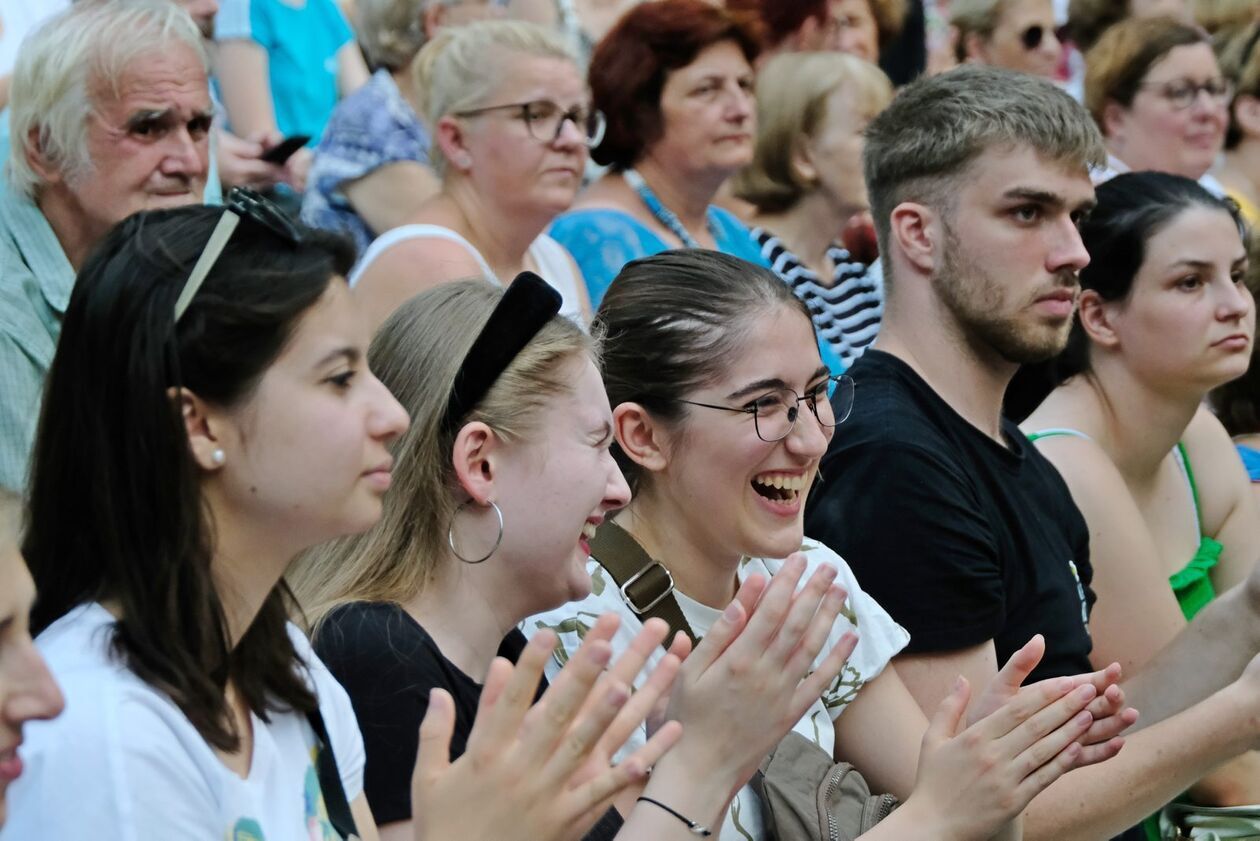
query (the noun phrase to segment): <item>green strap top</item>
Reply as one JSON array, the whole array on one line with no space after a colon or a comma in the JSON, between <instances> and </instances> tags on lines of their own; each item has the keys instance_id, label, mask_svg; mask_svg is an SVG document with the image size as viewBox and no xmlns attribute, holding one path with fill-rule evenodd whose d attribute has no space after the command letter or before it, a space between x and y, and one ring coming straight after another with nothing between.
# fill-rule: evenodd
<instances>
[{"instance_id":1,"label":"green strap top","mask_svg":"<svg viewBox=\"0 0 1260 841\"><path fill-rule=\"evenodd\" d=\"M1173 453L1188 485L1200 536L1200 543L1192 559L1180 570L1169 577L1170 584L1186 619L1190 620L1215 597L1216 593L1210 576L1211 571L1218 563L1224 547L1221 543L1203 533L1203 525L1199 497L1192 469L1182 443L1178 441ZM1092 440L1088 435L1078 430L1066 428L1051 428L1028 434L1029 440L1034 442L1043 438L1062 436L1071 436Z\"/></svg>"}]
</instances>

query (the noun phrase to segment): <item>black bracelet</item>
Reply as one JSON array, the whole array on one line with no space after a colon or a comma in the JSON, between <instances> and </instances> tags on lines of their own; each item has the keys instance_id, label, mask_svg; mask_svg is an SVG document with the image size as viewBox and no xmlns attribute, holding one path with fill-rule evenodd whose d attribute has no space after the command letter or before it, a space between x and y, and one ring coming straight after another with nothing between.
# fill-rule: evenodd
<instances>
[{"instance_id":1,"label":"black bracelet","mask_svg":"<svg viewBox=\"0 0 1260 841\"><path fill-rule=\"evenodd\" d=\"M710 837L713 833L709 828L698 823L688 818L679 812L663 803L654 799L644 796L637 797L637 802L646 802L656 806L664 810L684 823L692 834L702 837Z\"/></svg>"}]
</instances>

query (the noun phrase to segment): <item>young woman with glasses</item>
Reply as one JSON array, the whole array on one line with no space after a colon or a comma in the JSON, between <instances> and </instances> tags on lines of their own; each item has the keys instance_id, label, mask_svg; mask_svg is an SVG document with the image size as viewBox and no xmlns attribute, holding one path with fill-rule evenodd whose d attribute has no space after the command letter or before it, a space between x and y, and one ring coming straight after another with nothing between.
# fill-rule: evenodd
<instances>
[{"instance_id":1,"label":"young woman with glasses","mask_svg":"<svg viewBox=\"0 0 1260 841\"><path fill-rule=\"evenodd\" d=\"M422 91L433 136L431 162L442 178L442 191L414 214L409 223L382 234L364 253L350 280L375 329L403 301L431 286L474 275L505 283L524 270L536 271L563 294L562 313L583 323L590 319L583 279L566 251L543 232L555 217L571 205L582 182L589 146L599 142L604 130L603 116L593 110L575 61L559 37L538 26L518 21L486 21L444 31L423 48L413 67L417 90Z\"/></svg>"},{"instance_id":2,"label":"young woman with glasses","mask_svg":"<svg viewBox=\"0 0 1260 841\"><path fill-rule=\"evenodd\" d=\"M31 618L38 645L65 693L68 710L54 721L28 723L19 761L6 738L0 776L17 779L9 786L6 837L48 839L330 839L378 837L363 794L363 743L347 696L288 619L291 600L281 577L294 555L316 543L368 528L378 520L393 465L387 446L407 428L406 413L366 367L367 329L345 283L350 245L292 225L258 197L233 196L226 210L199 207L135 215L110 232L79 274L47 385L33 464L28 521L23 545L39 595ZM426 841L454 841L456 825L502 838L520 828L534 838L561 838L590 811L641 775L660 752L642 754L624 767L576 770L606 731L638 723L615 685L591 690L610 652L595 638L543 701L545 714L522 715L520 683L535 685L549 646L544 638L512 681L506 663L495 666L484 726L470 737L478 773L471 781L467 763L446 767L450 698L436 700L414 793L426 809ZM41 708L29 697L25 716L53 715L56 705L45 678ZM0 655L26 658L18 625L16 644L0 640ZM17 702L4 710L6 722L22 719ZM494 808L472 809L487 796L497 798ZM520 775L522 756L536 774Z\"/></svg>"},{"instance_id":3,"label":"young woman with glasses","mask_svg":"<svg viewBox=\"0 0 1260 841\"><path fill-rule=\"evenodd\" d=\"M595 615L611 609L623 619L614 647L627 646L653 605L667 600L688 632L707 638L733 596L750 579L780 574L831 575L847 593L846 607L829 632L826 652L855 630L859 638L840 675L807 703L801 716L780 722L834 757L853 763L875 789L909 800L878 827L895 837L986 838L995 837L1035 794L1072 765L1107 758L1120 746L1110 739L1134 714L1122 713L1115 669L1056 683L1053 698L1066 691L1080 710L1090 701L1098 720L1090 724L1090 714L1054 732L1064 741L1018 770L1004 761L982 773L979 760L998 720L1018 710L1017 719L1033 711L1021 704L1051 684L1016 690L1042 656L1040 639L1019 651L972 707L973 726L967 739L953 739L968 692L962 680L937 712L932 729L890 664L909 636L862 588L842 558L803 535L803 506L828 442L856 399L852 381L821 366L808 309L772 271L718 253L687 249L633 261L615 279L596 316L595 329L606 337L601 351L604 382L611 402L614 453L636 496L596 533L590 563L591 596L528 620L526 630L550 629L558 634L565 654L576 646ZM704 814L723 841L767 838L758 794L745 786L722 815ZM764 715L751 700L732 693L713 705L702 722L683 721L684 731ZM613 555L641 554L639 581L615 571ZM952 773L937 776L947 754ZM1077 739L1090 747L1068 747Z\"/></svg>"}]
</instances>

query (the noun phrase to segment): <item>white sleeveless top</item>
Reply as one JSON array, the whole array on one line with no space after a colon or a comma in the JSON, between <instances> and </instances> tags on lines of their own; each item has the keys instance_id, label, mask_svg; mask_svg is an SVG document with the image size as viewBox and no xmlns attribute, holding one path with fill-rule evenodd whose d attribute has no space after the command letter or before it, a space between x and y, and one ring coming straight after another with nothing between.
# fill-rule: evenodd
<instances>
[{"instance_id":1,"label":"white sleeveless top","mask_svg":"<svg viewBox=\"0 0 1260 841\"><path fill-rule=\"evenodd\" d=\"M531 243L527 253L537 267L539 275L562 295L561 313L583 326L585 322L580 291L584 286L584 282L562 246L546 234L542 234ZM391 229L374 240L364 252L348 278L352 288L374 260L397 243L408 240L427 238L442 239L462 245L475 260L486 279L499 285L503 284L480 253L466 238L444 226L425 224L410 224Z\"/></svg>"}]
</instances>

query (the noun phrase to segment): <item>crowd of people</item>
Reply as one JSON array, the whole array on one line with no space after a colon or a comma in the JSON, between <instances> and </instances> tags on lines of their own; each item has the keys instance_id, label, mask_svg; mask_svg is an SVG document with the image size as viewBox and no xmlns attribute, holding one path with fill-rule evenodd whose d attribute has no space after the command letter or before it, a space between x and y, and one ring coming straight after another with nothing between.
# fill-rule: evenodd
<instances>
[{"instance_id":1,"label":"crowd of people","mask_svg":"<svg viewBox=\"0 0 1260 841\"><path fill-rule=\"evenodd\" d=\"M853 841L1157 841L1182 837L1195 810L1242 805L1234 818L1260 823L1260 371L1255 344L1260 208L1260 9L1253 0L53 0L40 6L0 1L0 838L47 839L678 841Z\"/></svg>"}]
</instances>

